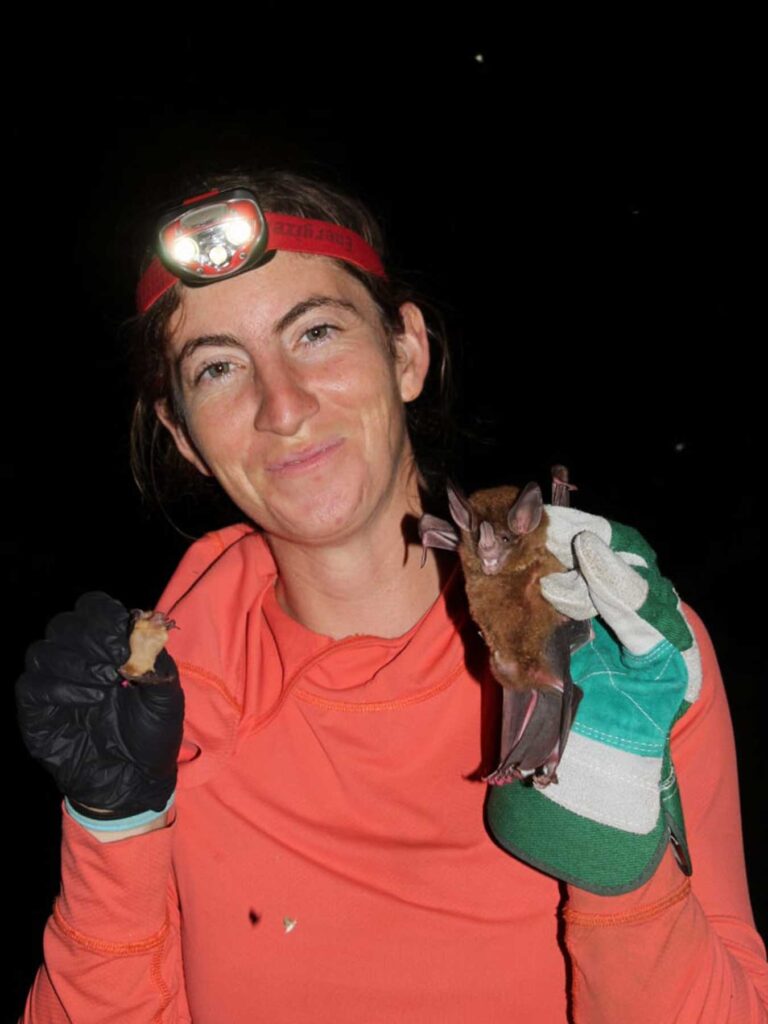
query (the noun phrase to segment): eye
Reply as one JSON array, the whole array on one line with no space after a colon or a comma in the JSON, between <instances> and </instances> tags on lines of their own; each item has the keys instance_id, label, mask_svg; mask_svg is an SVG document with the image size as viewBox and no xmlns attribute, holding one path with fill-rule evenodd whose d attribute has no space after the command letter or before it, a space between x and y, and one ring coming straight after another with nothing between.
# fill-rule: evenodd
<instances>
[{"instance_id":1,"label":"eye","mask_svg":"<svg viewBox=\"0 0 768 1024\"><path fill-rule=\"evenodd\" d=\"M325 340L329 337L329 333L335 329L331 324L321 324L312 327L305 331L301 338L306 339L309 345L315 345Z\"/></svg>"},{"instance_id":2,"label":"eye","mask_svg":"<svg viewBox=\"0 0 768 1024\"><path fill-rule=\"evenodd\" d=\"M217 360L206 365L199 371L194 380L195 385L208 380L214 380L228 375L231 371L232 363L227 360Z\"/></svg>"}]
</instances>

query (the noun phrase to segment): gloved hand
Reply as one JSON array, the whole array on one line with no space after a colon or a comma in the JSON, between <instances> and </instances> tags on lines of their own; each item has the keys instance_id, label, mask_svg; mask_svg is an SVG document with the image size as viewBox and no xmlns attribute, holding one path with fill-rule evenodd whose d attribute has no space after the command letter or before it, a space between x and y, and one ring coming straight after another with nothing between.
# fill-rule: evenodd
<instances>
[{"instance_id":1,"label":"gloved hand","mask_svg":"<svg viewBox=\"0 0 768 1024\"><path fill-rule=\"evenodd\" d=\"M593 639L571 655L571 676L583 693L557 774L559 780L540 790L528 781L493 787L489 793L488 824L500 844L518 857L556 877L598 894L617 894L637 888L651 877L670 840L684 872L691 872L679 793L669 748L670 728L700 694L701 671L698 647L680 609L679 598L672 584L658 573L655 554L636 530L568 507L545 506L550 518L547 546L571 570L541 578L542 593L559 611L576 619L592 618Z\"/></svg>"},{"instance_id":2,"label":"gloved hand","mask_svg":"<svg viewBox=\"0 0 768 1024\"><path fill-rule=\"evenodd\" d=\"M18 721L28 750L52 775L76 812L95 821L124 819L146 811L164 811L175 789L178 753L182 738L184 698L174 660L163 650L156 660L156 672L169 681L128 684L117 669L128 660L131 617L123 605L103 593L88 593L79 599L73 611L58 615L47 625L46 638L33 644L27 652L26 669L16 683Z\"/></svg>"}]
</instances>

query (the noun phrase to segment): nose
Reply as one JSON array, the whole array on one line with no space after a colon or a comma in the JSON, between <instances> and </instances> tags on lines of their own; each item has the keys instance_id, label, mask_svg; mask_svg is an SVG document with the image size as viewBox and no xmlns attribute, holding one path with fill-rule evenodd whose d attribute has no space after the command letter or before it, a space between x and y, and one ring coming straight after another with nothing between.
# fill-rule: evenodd
<instances>
[{"instance_id":1,"label":"nose","mask_svg":"<svg viewBox=\"0 0 768 1024\"><path fill-rule=\"evenodd\" d=\"M254 429L286 436L291 436L297 433L305 421L315 414L319 407L318 399L295 369L280 362L275 362L269 368L261 367L259 374L257 407L254 422Z\"/></svg>"}]
</instances>

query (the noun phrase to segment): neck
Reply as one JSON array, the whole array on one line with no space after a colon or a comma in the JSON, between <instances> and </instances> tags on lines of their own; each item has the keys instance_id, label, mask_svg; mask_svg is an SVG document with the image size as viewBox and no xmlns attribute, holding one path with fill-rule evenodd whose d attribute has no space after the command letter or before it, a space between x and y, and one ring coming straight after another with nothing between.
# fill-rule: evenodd
<instances>
[{"instance_id":1,"label":"neck","mask_svg":"<svg viewBox=\"0 0 768 1024\"><path fill-rule=\"evenodd\" d=\"M406 500L393 507L365 530L338 544L318 546L303 546L271 536L266 537L278 569L276 596L283 610L312 631L337 639L356 634L393 638L407 632L428 610L440 594L444 564L433 549L428 550L426 564L421 568L423 552L415 525L423 507L415 487Z\"/></svg>"}]
</instances>

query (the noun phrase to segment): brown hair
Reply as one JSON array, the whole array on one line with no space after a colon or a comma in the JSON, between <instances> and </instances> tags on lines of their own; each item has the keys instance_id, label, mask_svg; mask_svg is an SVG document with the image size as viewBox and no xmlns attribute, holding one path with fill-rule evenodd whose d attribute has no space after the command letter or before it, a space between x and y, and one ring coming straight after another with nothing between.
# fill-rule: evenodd
<instances>
[{"instance_id":1,"label":"brown hair","mask_svg":"<svg viewBox=\"0 0 768 1024\"><path fill-rule=\"evenodd\" d=\"M184 428L184 410L179 387L168 354L168 323L181 300L180 287L176 284L145 313L134 320L131 332L131 355L138 397L133 410L131 433L131 463L135 481L144 497L156 500L164 510L164 503L189 492L199 496L219 487L200 474L179 454L169 432L160 424L155 412L155 402L164 399L175 422ZM422 308L427 321L431 353L430 370L421 396L406 405L406 422L423 489L434 496L443 494L449 453L453 437L451 357L441 317L432 304L389 270L386 280L341 260L336 261L340 267L363 283L377 307L392 351L392 340L404 327L399 310L404 301L414 301ZM238 186L253 190L265 210L333 222L356 231L375 249L386 265L384 239L378 223L364 203L322 182L284 170L266 170L253 174L208 178L197 190L198 194L215 187L221 190ZM145 267L154 253L149 252L145 258Z\"/></svg>"}]
</instances>

